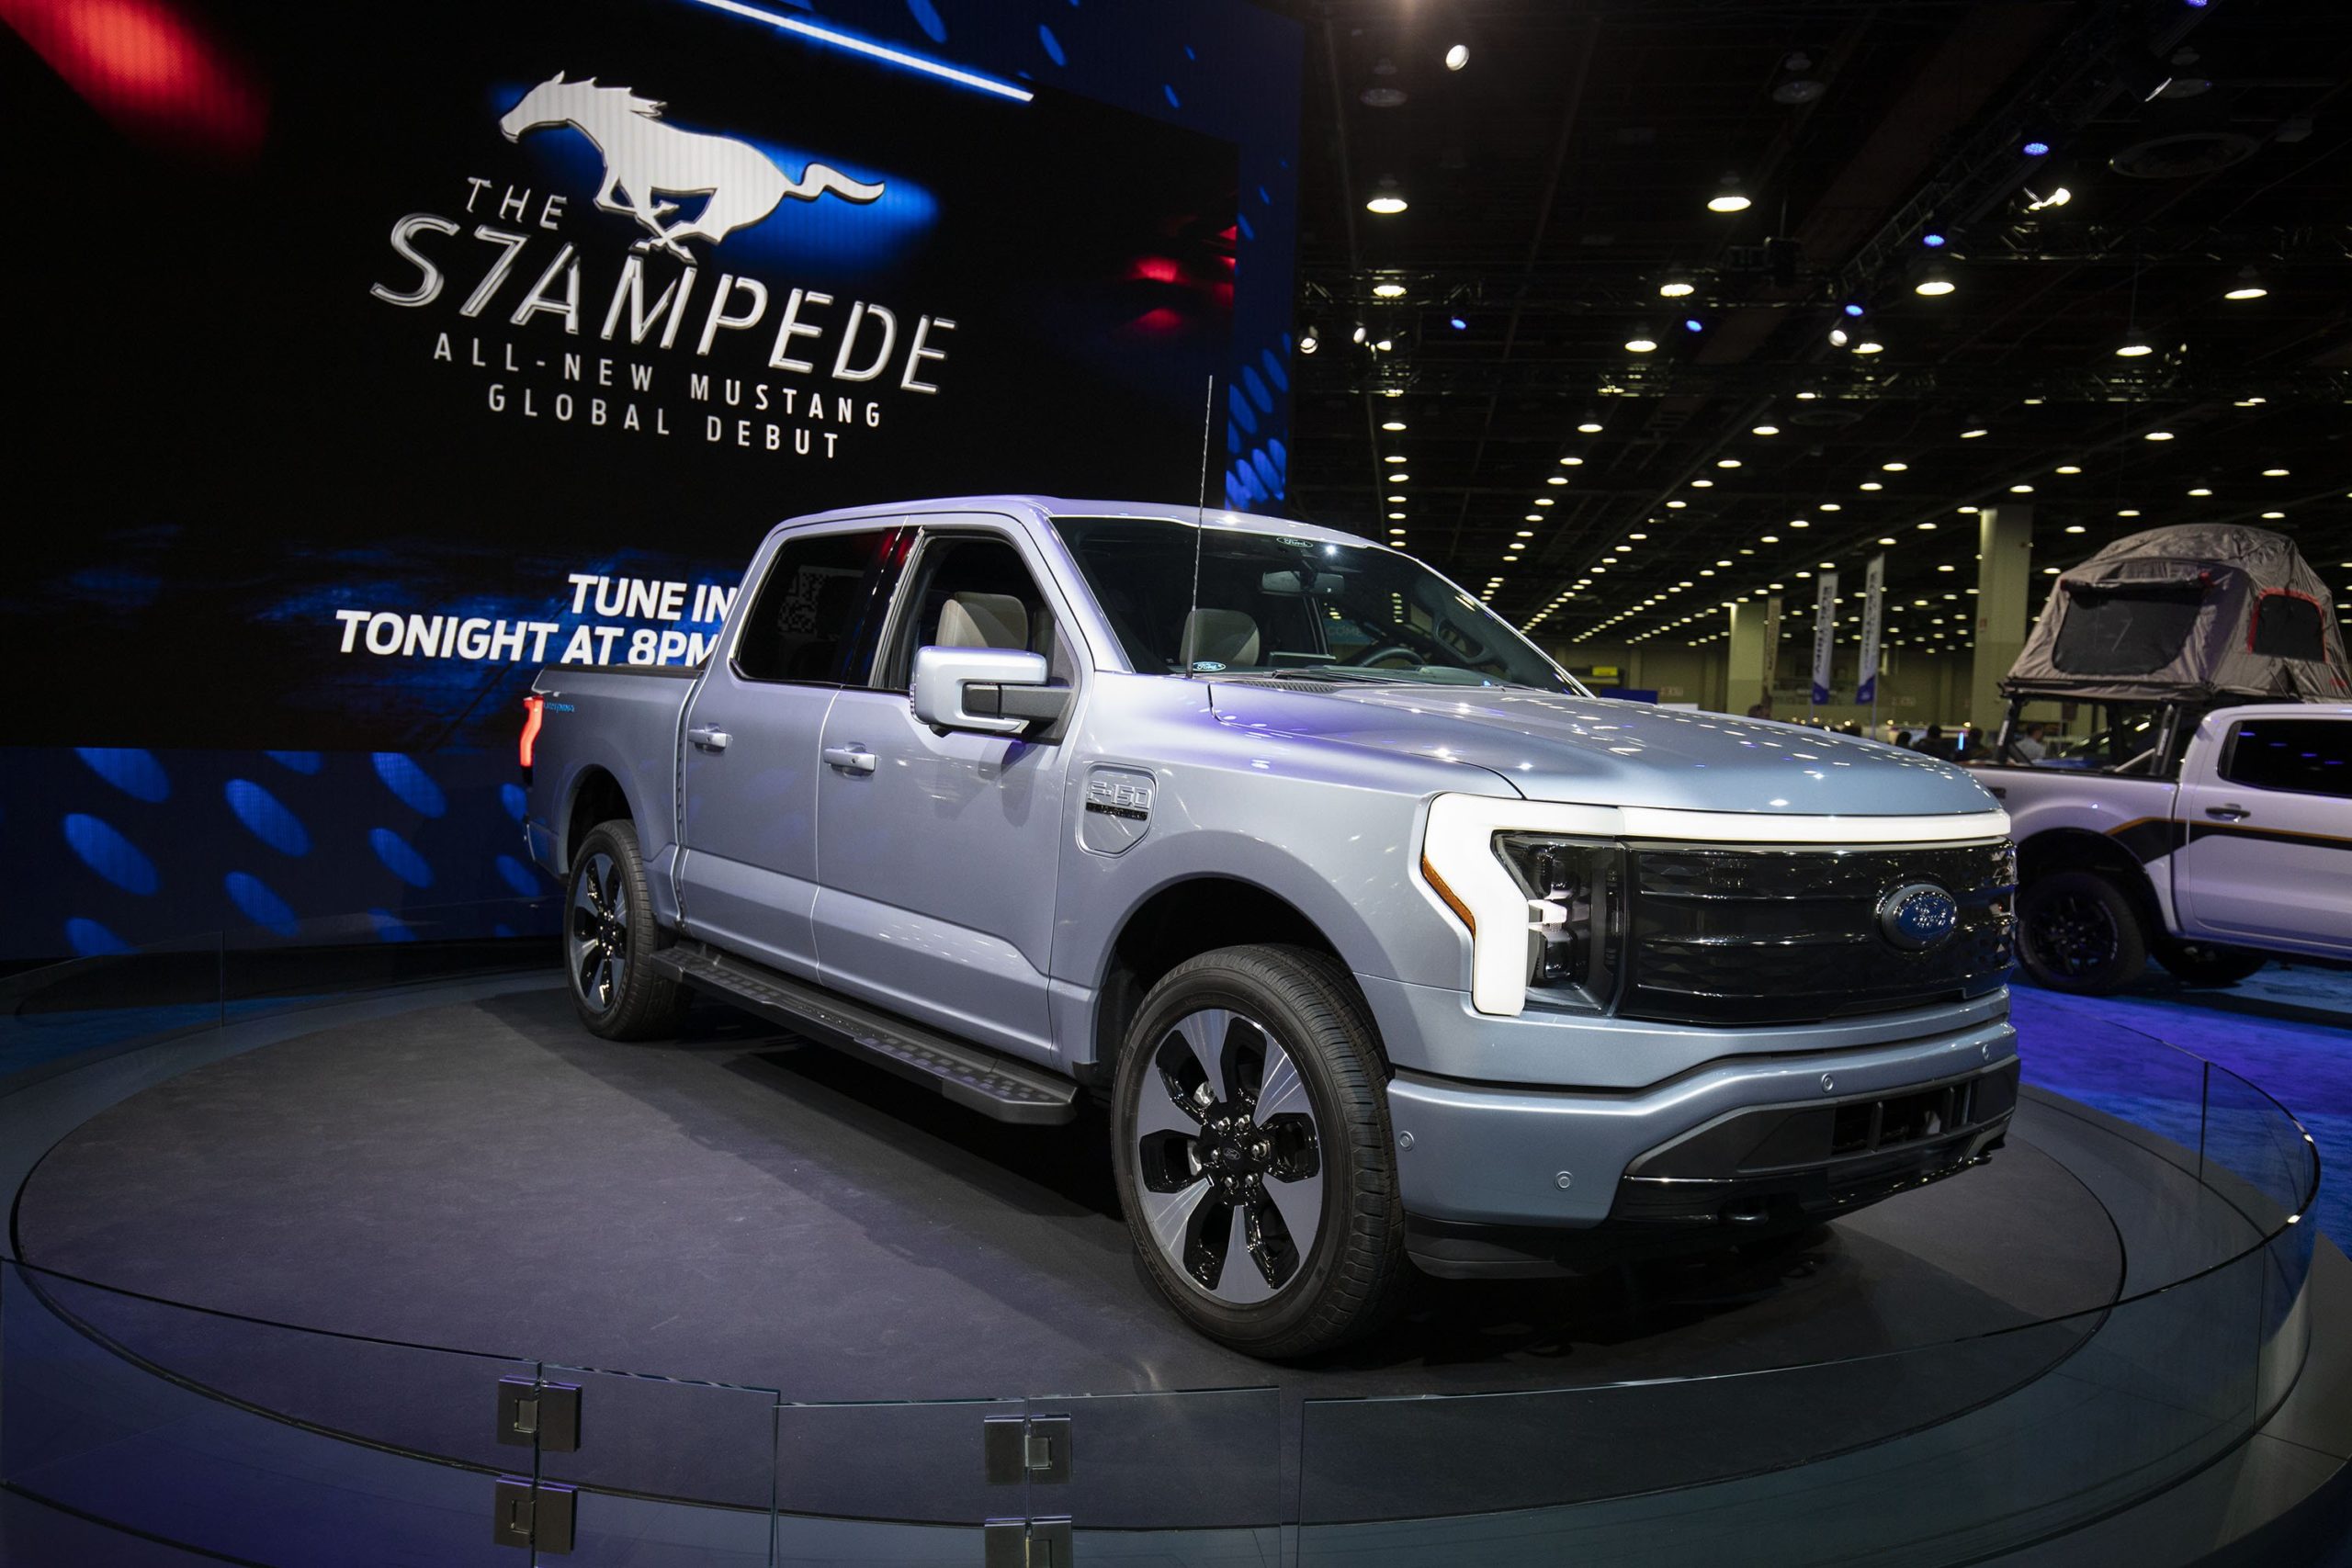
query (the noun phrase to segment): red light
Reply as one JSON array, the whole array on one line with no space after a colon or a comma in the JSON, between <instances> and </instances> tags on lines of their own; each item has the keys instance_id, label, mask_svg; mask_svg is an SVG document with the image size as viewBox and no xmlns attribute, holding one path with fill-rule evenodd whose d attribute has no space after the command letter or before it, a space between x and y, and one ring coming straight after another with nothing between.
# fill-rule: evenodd
<instances>
[{"instance_id":1,"label":"red light","mask_svg":"<svg viewBox=\"0 0 2352 1568\"><path fill-rule=\"evenodd\" d=\"M1170 284L1180 282L1180 270L1178 263L1167 257L1153 256L1141 258L1135 263L1130 275L1132 278Z\"/></svg>"},{"instance_id":2,"label":"red light","mask_svg":"<svg viewBox=\"0 0 2352 1568\"><path fill-rule=\"evenodd\" d=\"M266 128L266 96L250 73L179 12L161 0L0 0L0 19L5 19L74 90L121 129L179 150L246 158L257 150Z\"/></svg>"},{"instance_id":3,"label":"red light","mask_svg":"<svg viewBox=\"0 0 2352 1568\"><path fill-rule=\"evenodd\" d=\"M525 771L530 770L533 765L535 744L543 722L544 698L534 694L524 698L526 716L519 742L519 764Z\"/></svg>"}]
</instances>

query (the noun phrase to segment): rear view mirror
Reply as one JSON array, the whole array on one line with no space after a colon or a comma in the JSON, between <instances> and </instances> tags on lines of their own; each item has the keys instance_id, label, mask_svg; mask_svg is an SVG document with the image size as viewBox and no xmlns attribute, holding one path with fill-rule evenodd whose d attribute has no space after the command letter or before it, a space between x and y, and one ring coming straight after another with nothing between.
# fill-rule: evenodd
<instances>
[{"instance_id":1,"label":"rear view mirror","mask_svg":"<svg viewBox=\"0 0 2352 1568\"><path fill-rule=\"evenodd\" d=\"M1313 572L1302 569L1269 571L1261 575L1260 588L1261 593L1278 596L1301 596L1309 592L1325 597L1335 595L1345 590L1345 579L1337 572Z\"/></svg>"},{"instance_id":2,"label":"rear view mirror","mask_svg":"<svg viewBox=\"0 0 2352 1568\"><path fill-rule=\"evenodd\" d=\"M935 729L1014 735L1061 717L1072 694L1068 687L1048 686L1048 662L1043 655L1020 650L931 646L919 649L914 659L910 696L916 717Z\"/></svg>"}]
</instances>

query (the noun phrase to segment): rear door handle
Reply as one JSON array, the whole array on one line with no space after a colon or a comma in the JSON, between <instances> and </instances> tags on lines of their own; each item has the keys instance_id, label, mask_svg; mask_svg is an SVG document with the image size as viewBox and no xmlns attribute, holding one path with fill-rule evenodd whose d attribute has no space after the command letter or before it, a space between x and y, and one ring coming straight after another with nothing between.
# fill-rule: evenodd
<instances>
[{"instance_id":1,"label":"rear door handle","mask_svg":"<svg viewBox=\"0 0 2352 1568\"><path fill-rule=\"evenodd\" d=\"M851 743L825 747L822 751L823 761L831 766L857 773L873 773L877 766L876 755L859 744Z\"/></svg>"},{"instance_id":2,"label":"rear door handle","mask_svg":"<svg viewBox=\"0 0 2352 1568\"><path fill-rule=\"evenodd\" d=\"M2208 807L2205 813L2209 817L2219 820L2233 822L2242 820L2252 815L2248 809L2233 804Z\"/></svg>"},{"instance_id":3,"label":"rear door handle","mask_svg":"<svg viewBox=\"0 0 2352 1568\"><path fill-rule=\"evenodd\" d=\"M727 732L706 727L690 729L687 734L688 740L696 747L712 751L723 751L729 745L731 738Z\"/></svg>"}]
</instances>

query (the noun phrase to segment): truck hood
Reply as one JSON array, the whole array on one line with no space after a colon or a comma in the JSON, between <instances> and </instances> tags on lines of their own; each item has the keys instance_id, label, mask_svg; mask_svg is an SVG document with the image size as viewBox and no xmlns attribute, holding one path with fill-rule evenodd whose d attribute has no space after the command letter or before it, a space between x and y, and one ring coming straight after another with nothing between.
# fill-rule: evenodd
<instances>
[{"instance_id":1,"label":"truck hood","mask_svg":"<svg viewBox=\"0 0 2352 1568\"><path fill-rule=\"evenodd\" d=\"M1215 684L1212 702L1221 721L1263 731L1479 766L1498 775L1527 798L1580 804L1788 815L1918 816L1993 811L1999 804L1962 769L1903 749L1795 725L1514 688L1372 685L1314 688L1229 682Z\"/></svg>"}]
</instances>

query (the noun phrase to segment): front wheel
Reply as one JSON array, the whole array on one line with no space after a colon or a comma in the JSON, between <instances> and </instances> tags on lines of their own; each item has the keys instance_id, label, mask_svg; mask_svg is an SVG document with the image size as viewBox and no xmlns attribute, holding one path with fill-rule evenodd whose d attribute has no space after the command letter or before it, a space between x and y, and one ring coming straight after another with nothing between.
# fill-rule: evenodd
<instances>
[{"instance_id":1,"label":"front wheel","mask_svg":"<svg viewBox=\"0 0 2352 1568\"><path fill-rule=\"evenodd\" d=\"M1304 949L1256 946L1220 949L1181 964L1151 988L1127 1033L1114 1082L1114 1151L1121 1204L1149 1275L1178 1313L1204 1334L1250 1354L1277 1359L1322 1351L1371 1331L1394 1309L1404 1284L1403 1226L1382 1065L1374 1029L1347 973L1327 956Z\"/></svg>"},{"instance_id":2,"label":"front wheel","mask_svg":"<svg viewBox=\"0 0 2352 1568\"><path fill-rule=\"evenodd\" d=\"M652 916L647 879L633 826L624 819L602 823L585 835L573 855L564 913L563 950L572 1000L584 1026L603 1038L627 1042L662 1038L674 1033L688 1002L680 985L655 974L647 960L663 940Z\"/></svg>"},{"instance_id":3,"label":"front wheel","mask_svg":"<svg viewBox=\"0 0 2352 1568\"><path fill-rule=\"evenodd\" d=\"M2067 870L2036 879L2025 886L2019 899L2019 960L2030 977L2043 987L2073 994L2107 996L2128 986L2145 971L2146 941L2140 917L2129 894L2112 879L2091 871Z\"/></svg>"}]
</instances>

